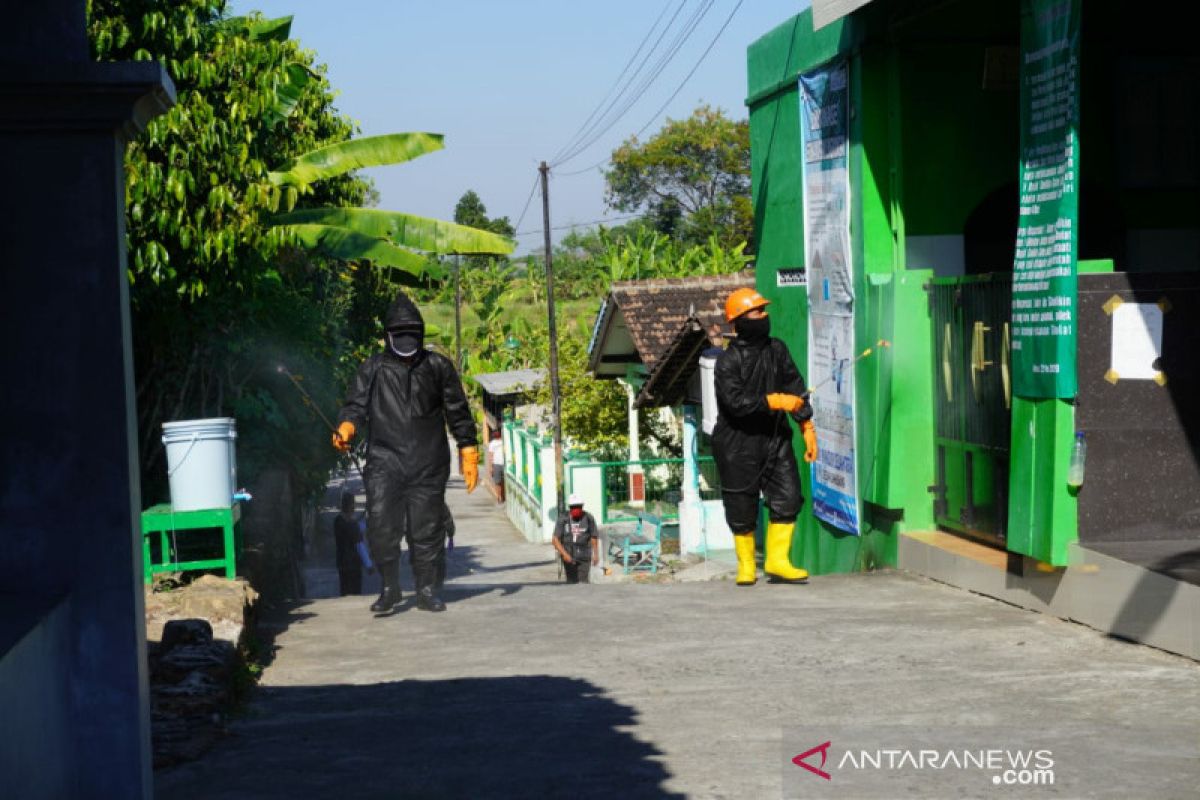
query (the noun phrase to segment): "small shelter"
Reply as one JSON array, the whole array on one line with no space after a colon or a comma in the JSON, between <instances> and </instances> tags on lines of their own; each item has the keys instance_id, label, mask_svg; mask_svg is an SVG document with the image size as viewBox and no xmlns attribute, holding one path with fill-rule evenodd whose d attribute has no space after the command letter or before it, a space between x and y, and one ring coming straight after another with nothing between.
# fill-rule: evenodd
<instances>
[{"instance_id":1,"label":"small shelter","mask_svg":"<svg viewBox=\"0 0 1200 800\"><path fill-rule=\"evenodd\" d=\"M530 369L526 368L501 372L477 374L470 377L483 389L484 427L484 441L489 441L493 432L501 431L501 425L507 411L514 416L520 416L521 409L532 408L533 404L529 402L531 393L537 389L545 378L546 373L545 369Z\"/></svg>"}]
</instances>

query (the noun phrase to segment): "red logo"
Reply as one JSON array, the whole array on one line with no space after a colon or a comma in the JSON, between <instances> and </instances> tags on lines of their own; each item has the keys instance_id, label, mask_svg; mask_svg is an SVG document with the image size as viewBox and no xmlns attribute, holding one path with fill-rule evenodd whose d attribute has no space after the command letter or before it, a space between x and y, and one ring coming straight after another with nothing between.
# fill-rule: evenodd
<instances>
[{"instance_id":1,"label":"red logo","mask_svg":"<svg viewBox=\"0 0 1200 800\"><path fill-rule=\"evenodd\" d=\"M818 776L831 781L831 775L822 769L825 765L827 758L827 751L831 744L831 740L826 742L796 756L792 759L792 763L809 771ZM820 767L815 767L803 761L819 751L821 755Z\"/></svg>"}]
</instances>

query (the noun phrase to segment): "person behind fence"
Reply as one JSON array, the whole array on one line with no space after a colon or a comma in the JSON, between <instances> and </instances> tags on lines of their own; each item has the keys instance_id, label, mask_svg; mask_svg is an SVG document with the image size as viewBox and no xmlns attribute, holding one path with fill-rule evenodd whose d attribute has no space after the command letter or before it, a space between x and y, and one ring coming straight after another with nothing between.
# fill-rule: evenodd
<instances>
[{"instance_id":1,"label":"person behind fence","mask_svg":"<svg viewBox=\"0 0 1200 800\"><path fill-rule=\"evenodd\" d=\"M340 513L334 518L335 559L339 578L339 592L341 596L362 594L363 565L357 545L362 539L362 533L355 512L355 495L349 492L341 494Z\"/></svg>"},{"instance_id":2,"label":"person behind fence","mask_svg":"<svg viewBox=\"0 0 1200 800\"><path fill-rule=\"evenodd\" d=\"M599 530L594 518L591 514L585 511L583 500L577 495L573 494L568 497L568 515L558 517L552 542L562 561L567 583L590 583L590 566L599 559Z\"/></svg>"},{"instance_id":3,"label":"person behind fence","mask_svg":"<svg viewBox=\"0 0 1200 800\"><path fill-rule=\"evenodd\" d=\"M768 514L764 573L777 582L799 583L807 581L807 571L792 564L789 556L796 520L803 501L788 414L799 422L806 445L804 460L810 464L817 459L817 440L804 381L784 343L770 336L770 322L766 309L768 301L754 289L744 288L733 291L726 301L725 319L733 324L736 335L717 360L714 375L719 417L713 432L713 451L720 476L726 520L733 534L738 565L736 584L744 587L756 583L755 541L760 493L764 496Z\"/></svg>"},{"instance_id":4,"label":"person behind fence","mask_svg":"<svg viewBox=\"0 0 1200 800\"><path fill-rule=\"evenodd\" d=\"M401 291L385 315L386 348L361 364L341 412L332 445L347 452L355 432L368 426L367 457L363 476L367 494L368 538L372 557L382 575L382 592L370 609L376 613L391 612L402 599L399 580L401 541L408 540L419 609L441 612L446 608L437 591L437 570L446 542L443 514L451 456L446 434L447 426L457 443L465 486L469 493L477 486L479 458L476 429L458 373L449 357L424 349L424 321L416 305Z\"/></svg>"},{"instance_id":5,"label":"person behind fence","mask_svg":"<svg viewBox=\"0 0 1200 800\"><path fill-rule=\"evenodd\" d=\"M504 474L505 462L503 440L499 431L494 431L488 445L489 458L491 466L491 478L497 494L498 502L504 502Z\"/></svg>"}]
</instances>

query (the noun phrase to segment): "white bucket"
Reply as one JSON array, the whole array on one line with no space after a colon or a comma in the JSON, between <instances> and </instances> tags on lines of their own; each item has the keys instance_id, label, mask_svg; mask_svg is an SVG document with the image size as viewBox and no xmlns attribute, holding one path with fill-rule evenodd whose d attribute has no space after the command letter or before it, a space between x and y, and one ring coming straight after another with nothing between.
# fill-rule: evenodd
<instances>
[{"instance_id":1,"label":"white bucket","mask_svg":"<svg viewBox=\"0 0 1200 800\"><path fill-rule=\"evenodd\" d=\"M176 511L189 511L231 507L236 489L236 421L232 418L213 418L163 423L162 441L166 449L168 474L172 508Z\"/></svg>"}]
</instances>

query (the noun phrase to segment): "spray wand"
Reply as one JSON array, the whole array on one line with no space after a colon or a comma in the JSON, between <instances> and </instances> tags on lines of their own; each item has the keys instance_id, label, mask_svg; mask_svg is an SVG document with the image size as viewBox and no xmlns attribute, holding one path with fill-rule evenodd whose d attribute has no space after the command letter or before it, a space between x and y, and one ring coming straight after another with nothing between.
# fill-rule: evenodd
<instances>
[{"instance_id":1,"label":"spray wand","mask_svg":"<svg viewBox=\"0 0 1200 800\"><path fill-rule=\"evenodd\" d=\"M286 368L283 364L279 364L276 371L287 377L292 384L301 394L305 403L322 421L333 434L337 435L337 429L321 410L314 400L300 382L298 378ZM365 475L361 465L352 449L345 452L361 476Z\"/></svg>"},{"instance_id":2,"label":"spray wand","mask_svg":"<svg viewBox=\"0 0 1200 800\"><path fill-rule=\"evenodd\" d=\"M891 348L891 342L884 339L879 339L872 347L868 347L857 356L845 364L836 368L833 373L817 384L808 388L807 393L810 394L819 388L834 380L840 380L842 373L846 366L852 366L863 359L869 356L877 349Z\"/></svg>"}]
</instances>

